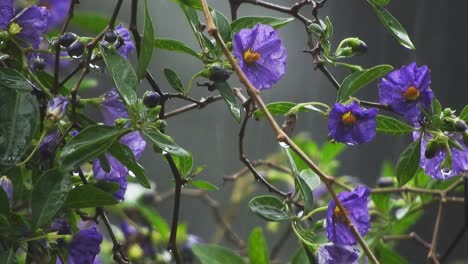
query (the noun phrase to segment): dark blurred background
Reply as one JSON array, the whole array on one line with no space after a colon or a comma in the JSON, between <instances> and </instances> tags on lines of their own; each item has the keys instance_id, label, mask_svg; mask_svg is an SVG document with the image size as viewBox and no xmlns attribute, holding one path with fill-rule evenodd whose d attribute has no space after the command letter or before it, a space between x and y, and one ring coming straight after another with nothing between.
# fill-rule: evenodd
<instances>
[{"instance_id":1,"label":"dark blurred background","mask_svg":"<svg viewBox=\"0 0 468 264\"><path fill-rule=\"evenodd\" d=\"M460 0L445 1L439 0L393 0L387 8L407 30L416 47L415 51L408 50L399 45L384 28L366 1L362 0L343 1L329 0L319 14L321 18L329 16L334 26L333 48L345 37L356 36L365 41L369 47L367 55L351 59L351 63L359 64L366 68L380 64L392 64L396 69L415 60L418 65L427 64L433 73L431 87L444 107L449 106L459 111L467 104L468 93L465 84L465 75L468 71L467 45L468 2ZM169 119L167 132L182 146L193 153L195 165L207 165L202 177L219 186L220 190L211 194L221 203L222 209L227 207L233 183L223 183L222 177L241 169L242 165L238 158L237 139L239 125L233 121L224 103L220 101L200 110L196 110ZM311 56L302 52L306 45L304 27L299 21L293 21L279 31L288 52L288 73L273 89L261 92L265 102L282 101L302 102L319 101L331 104L335 99L336 91L320 72L314 71ZM349 147L340 157L341 166L339 173L358 177L362 182L374 186L380 173L382 161L387 160L394 164L402 150L411 139L407 137L388 137L379 135L372 143L356 147ZM174 38L184 42L196 49L197 45L182 13L174 2L166 0L149 1L157 37ZM177 71L186 85L194 73L202 69L201 63L190 56L156 50L150 69L164 91L170 89L162 74L163 68L168 67ZM182 197L181 221L188 224L189 232L210 240L216 228L216 223L209 209L197 200ZM246 140L246 154L252 160L263 158L279 149L267 123L261 121L249 123ZM172 178L168 165L148 149L140 161L150 173L153 180L157 182L156 192L162 192L172 187ZM464 209L458 205L449 205L443 220L439 248L443 251L462 225ZM327 138L327 121L313 113L300 114L296 132L307 132L316 142L324 142ZM245 241L252 228L266 223L250 212L244 201L232 226ZM397 250L412 263L423 263L427 251L412 241L403 241ZM423 218L414 229L427 241L431 240L435 216L435 208L430 207ZM246 4L239 9L239 16L270 16L287 17L283 14ZM112 11L114 1L81 1L80 9L108 13ZM449 261L468 257L467 247L468 237L464 237ZM366 99L378 101L378 87L374 84L362 90L359 95ZM210 5L228 16L229 10L228 0L211 0ZM292 254L298 244L292 235L287 247L282 250L282 260ZM173 201L169 200L165 205L160 207L160 213L170 222ZM128 26L130 1L125 1L119 20ZM210 95L206 89L194 87L192 96L196 98ZM340 82L346 75L347 71L331 69ZM273 1L283 5L291 5L294 0ZM183 104L178 102L167 106L169 111ZM100 88L103 92L110 87L103 83ZM257 193L266 193L265 188L259 187ZM309 16L311 10L306 8L302 11ZM140 90L150 89L145 82ZM277 239L266 232L272 242ZM240 86L233 77L231 83ZM457 263L468 263L467 259Z\"/></svg>"}]
</instances>

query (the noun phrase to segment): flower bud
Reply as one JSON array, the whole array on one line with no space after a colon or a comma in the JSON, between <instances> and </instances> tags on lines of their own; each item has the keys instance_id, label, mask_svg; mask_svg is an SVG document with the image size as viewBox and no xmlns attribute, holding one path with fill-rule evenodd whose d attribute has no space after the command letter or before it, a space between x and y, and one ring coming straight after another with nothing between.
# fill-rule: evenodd
<instances>
[{"instance_id":1,"label":"flower bud","mask_svg":"<svg viewBox=\"0 0 468 264\"><path fill-rule=\"evenodd\" d=\"M67 48L67 52L70 57L77 58L81 57L85 50L85 46L84 43L83 43L78 40L76 40Z\"/></svg>"},{"instance_id":2,"label":"flower bud","mask_svg":"<svg viewBox=\"0 0 468 264\"><path fill-rule=\"evenodd\" d=\"M140 245L136 244L133 244L128 250L130 258L134 259L138 259L143 257L144 256L144 252Z\"/></svg>"},{"instance_id":3,"label":"flower bud","mask_svg":"<svg viewBox=\"0 0 468 264\"><path fill-rule=\"evenodd\" d=\"M71 47L70 46L71 44L75 42L77 38L76 34L75 34L71 32L65 32L59 39L59 45L65 48Z\"/></svg>"},{"instance_id":4,"label":"flower bud","mask_svg":"<svg viewBox=\"0 0 468 264\"><path fill-rule=\"evenodd\" d=\"M190 263L194 261L194 254L192 250L192 248L194 245L204 243L203 239L195 235L189 234L187 240L183 243L181 252L183 257L184 261Z\"/></svg>"},{"instance_id":5,"label":"flower bud","mask_svg":"<svg viewBox=\"0 0 468 264\"><path fill-rule=\"evenodd\" d=\"M377 186L381 188L392 187L394 186L394 182L393 182L392 178L388 177L382 177L377 180Z\"/></svg>"},{"instance_id":6,"label":"flower bud","mask_svg":"<svg viewBox=\"0 0 468 264\"><path fill-rule=\"evenodd\" d=\"M351 57L356 55L360 55L364 54L367 50L368 48L365 42L364 42L358 38L347 38L342 41L339 45L335 53L336 58L337 57Z\"/></svg>"},{"instance_id":7,"label":"flower bud","mask_svg":"<svg viewBox=\"0 0 468 264\"><path fill-rule=\"evenodd\" d=\"M57 122L59 121L65 116L67 108L69 102L67 97L63 96L58 96L49 101L47 108L46 115L47 119L52 121L53 122Z\"/></svg>"},{"instance_id":8,"label":"flower bud","mask_svg":"<svg viewBox=\"0 0 468 264\"><path fill-rule=\"evenodd\" d=\"M460 132L463 132L467 130L468 128L467 124L462 120L461 121L460 119L455 122L455 129Z\"/></svg>"},{"instance_id":9,"label":"flower bud","mask_svg":"<svg viewBox=\"0 0 468 264\"><path fill-rule=\"evenodd\" d=\"M113 30L109 30L105 33L104 40L107 41L109 43L114 43L116 41L118 37L115 31Z\"/></svg>"},{"instance_id":10,"label":"flower bud","mask_svg":"<svg viewBox=\"0 0 468 264\"><path fill-rule=\"evenodd\" d=\"M426 158L429 159L433 158L442 148L443 146L440 142L436 141L429 141L426 146L425 155Z\"/></svg>"},{"instance_id":11,"label":"flower bud","mask_svg":"<svg viewBox=\"0 0 468 264\"><path fill-rule=\"evenodd\" d=\"M161 104L162 100L162 98L157 92L151 91L149 91L145 93L143 99L143 103L146 107L150 108L154 108L160 104Z\"/></svg>"},{"instance_id":12,"label":"flower bud","mask_svg":"<svg viewBox=\"0 0 468 264\"><path fill-rule=\"evenodd\" d=\"M6 194L8 198L11 207L13 204L13 195L14 191L13 189L13 185L11 181L7 176L4 176L0 178L0 185Z\"/></svg>"},{"instance_id":13,"label":"flower bud","mask_svg":"<svg viewBox=\"0 0 468 264\"><path fill-rule=\"evenodd\" d=\"M230 73L224 68L218 65L214 65L216 66L211 67L210 71L210 75L209 79L214 82L224 82L228 80L230 76Z\"/></svg>"}]
</instances>

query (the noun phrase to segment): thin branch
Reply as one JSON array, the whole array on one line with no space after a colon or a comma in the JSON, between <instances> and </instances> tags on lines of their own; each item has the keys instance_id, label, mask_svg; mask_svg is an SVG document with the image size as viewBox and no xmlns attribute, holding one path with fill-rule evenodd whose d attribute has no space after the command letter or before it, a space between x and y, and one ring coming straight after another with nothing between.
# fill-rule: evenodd
<instances>
[{"instance_id":1,"label":"thin branch","mask_svg":"<svg viewBox=\"0 0 468 264\"><path fill-rule=\"evenodd\" d=\"M408 234L398 235L393 235L383 236L382 239L385 242L395 240L413 240L419 244L423 247L427 249L430 249L431 247L431 243L428 242L422 238L416 233L414 232L412 232Z\"/></svg>"},{"instance_id":2,"label":"thin branch","mask_svg":"<svg viewBox=\"0 0 468 264\"><path fill-rule=\"evenodd\" d=\"M165 119L169 119L167 118L173 117L182 113L187 112L196 108L201 109L210 104L214 102L218 101L222 99L222 96L218 95L216 96L211 96L201 100L199 102L187 105L167 113L165 113L164 118Z\"/></svg>"}]
</instances>

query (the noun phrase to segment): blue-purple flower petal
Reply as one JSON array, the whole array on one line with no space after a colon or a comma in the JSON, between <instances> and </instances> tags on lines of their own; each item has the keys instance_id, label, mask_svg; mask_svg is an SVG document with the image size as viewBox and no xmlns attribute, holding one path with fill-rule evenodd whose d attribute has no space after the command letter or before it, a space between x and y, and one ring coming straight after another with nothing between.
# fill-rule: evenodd
<instances>
[{"instance_id":1,"label":"blue-purple flower petal","mask_svg":"<svg viewBox=\"0 0 468 264\"><path fill-rule=\"evenodd\" d=\"M0 186L3 190L7 196L7 197L11 207L12 206L14 201L13 199L14 191L13 184L10 179L6 176L2 176L0 179Z\"/></svg>"},{"instance_id":2,"label":"blue-purple flower petal","mask_svg":"<svg viewBox=\"0 0 468 264\"><path fill-rule=\"evenodd\" d=\"M46 28L46 31L49 31L57 27L63 22L67 15L70 7L71 0L40 0L38 4L39 6L43 6L47 8L49 10L50 14Z\"/></svg>"},{"instance_id":3,"label":"blue-purple flower petal","mask_svg":"<svg viewBox=\"0 0 468 264\"><path fill-rule=\"evenodd\" d=\"M317 254L318 264L357 264L359 257L359 251L351 246L338 245L331 243L321 245L318 249Z\"/></svg>"},{"instance_id":4,"label":"blue-purple flower petal","mask_svg":"<svg viewBox=\"0 0 468 264\"><path fill-rule=\"evenodd\" d=\"M0 30L6 30L11 20L14 16L15 13L14 0L4 0L0 1Z\"/></svg>"},{"instance_id":5,"label":"blue-purple flower petal","mask_svg":"<svg viewBox=\"0 0 468 264\"><path fill-rule=\"evenodd\" d=\"M45 7L31 6L19 12L11 22L18 24L21 28L20 32L15 36L22 40L31 44L33 48L39 48L40 44L42 40L42 35L45 31L47 23L49 16L49 12Z\"/></svg>"},{"instance_id":6,"label":"blue-purple flower petal","mask_svg":"<svg viewBox=\"0 0 468 264\"><path fill-rule=\"evenodd\" d=\"M103 241L103 237L98 231L96 227L90 227L92 228L81 230L75 234L72 239L68 246L68 264L93 264L97 254L100 252L100 245Z\"/></svg>"}]
</instances>

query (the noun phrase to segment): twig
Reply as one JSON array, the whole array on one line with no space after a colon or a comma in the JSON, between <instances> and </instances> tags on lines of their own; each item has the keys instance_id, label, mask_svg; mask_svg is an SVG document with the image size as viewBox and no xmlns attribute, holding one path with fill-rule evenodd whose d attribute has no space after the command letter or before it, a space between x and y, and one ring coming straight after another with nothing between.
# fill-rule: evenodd
<instances>
[{"instance_id":1,"label":"twig","mask_svg":"<svg viewBox=\"0 0 468 264\"><path fill-rule=\"evenodd\" d=\"M215 96L211 96L201 100L197 103L190 104L177 109L167 113L165 113L164 118L164 119L168 119L169 118L188 111L198 108L199 109L203 108L207 105L213 102L219 101L223 97L219 95Z\"/></svg>"},{"instance_id":2,"label":"twig","mask_svg":"<svg viewBox=\"0 0 468 264\"><path fill-rule=\"evenodd\" d=\"M398 235L393 235L383 236L382 239L384 242L394 240L413 240L415 241L422 246L427 249L430 249L431 245L432 244L428 242L420 237L417 233L413 232L412 232L408 234Z\"/></svg>"}]
</instances>

